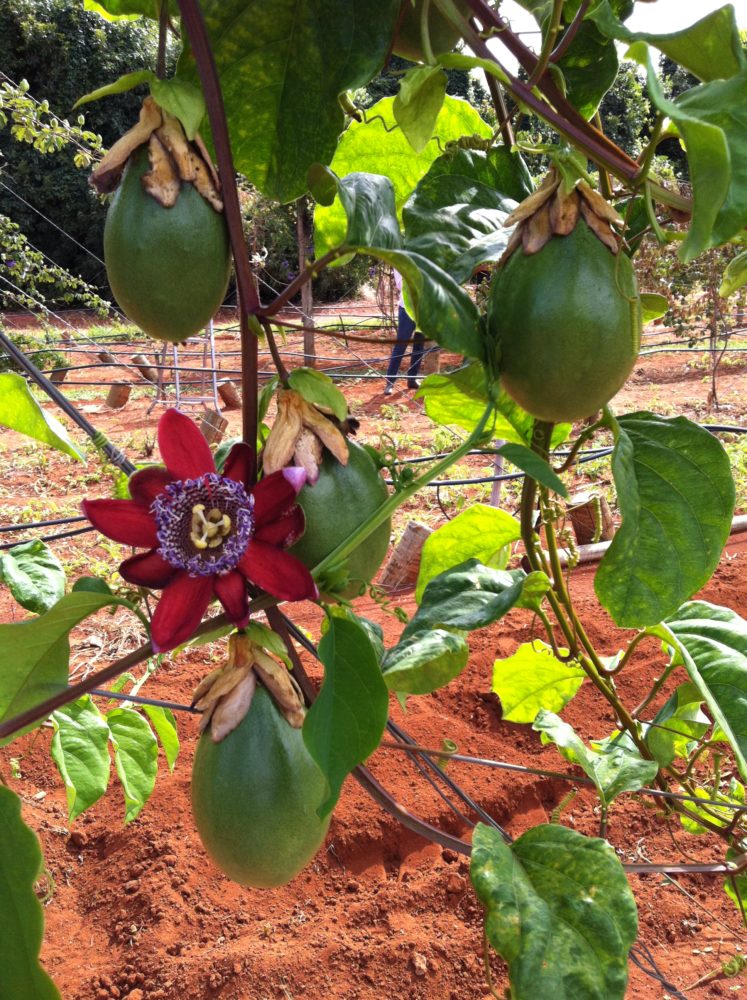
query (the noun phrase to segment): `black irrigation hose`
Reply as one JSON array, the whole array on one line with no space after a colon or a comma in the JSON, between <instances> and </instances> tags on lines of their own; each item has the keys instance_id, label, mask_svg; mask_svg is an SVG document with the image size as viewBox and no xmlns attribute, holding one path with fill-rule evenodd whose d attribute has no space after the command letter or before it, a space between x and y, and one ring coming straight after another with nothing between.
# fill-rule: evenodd
<instances>
[{"instance_id":1,"label":"black irrigation hose","mask_svg":"<svg viewBox=\"0 0 747 1000\"><path fill-rule=\"evenodd\" d=\"M0 533L17 532L17 531L68 524L88 520L82 515L77 515L58 519L5 526L0 527Z\"/></svg>"}]
</instances>

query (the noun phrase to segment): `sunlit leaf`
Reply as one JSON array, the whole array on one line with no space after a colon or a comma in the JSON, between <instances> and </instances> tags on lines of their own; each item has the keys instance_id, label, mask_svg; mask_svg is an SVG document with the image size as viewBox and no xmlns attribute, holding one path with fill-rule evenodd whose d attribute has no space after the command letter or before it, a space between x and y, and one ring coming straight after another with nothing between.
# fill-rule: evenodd
<instances>
[{"instance_id":1,"label":"sunlit leaf","mask_svg":"<svg viewBox=\"0 0 747 1000\"><path fill-rule=\"evenodd\" d=\"M539 640L521 645L512 656L494 661L492 691L500 697L503 720L516 723L533 723L540 709L558 713L575 696L587 675L576 661L564 662L557 659L548 645Z\"/></svg>"},{"instance_id":2,"label":"sunlit leaf","mask_svg":"<svg viewBox=\"0 0 747 1000\"><path fill-rule=\"evenodd\" d=\"M84 461L83 455L75 445L71 442L65 429L56 418L44 411L32 395L26 382L21 375L12 372L0 373L0 425L40 441L79 460Z\"/></svg>"},{"instance_id":3,"label":"sunlit leaf","mask_svg":"<svg viewBox=\"0 0 747 1000\"><path fill-rule=\"evenodd\" d=\"M110 772L109 729L104 719L90 698L87 696L65 706L52 714L54 730L50 752L64 782L68 808L68 821L72 822L104 794L108 786Z\"/></svg>"},{"instance_id":4,"label":"sunlit leaf","mask_svg":"<svg viewBox=\"0 0 747 1000\"><path fill-rule=\"evenodd\" d=\"M156 738L146 720L137 712L131 709L124 708L113 710L107 714L106 718L115 752L115 765L125 798L125 824L136 818L152 793L157 775L158 744Z\"/></svg>"},{"instance_id":5,"label":"sunlit leaf","mask_svg":"<svg viewBox=\"0 0 747 1000\"><path fill-rule=\"evenodd\" d=\"M416 66L409 70L401 81L399 91L394 100L393 111L396 120L410 144L416 152L420 153L431 139L439 113L443 105L447 83L446 74L438 66Z\"/></svg>"},{"instance_id":6,"label":"sunlit leaf","mask_svg":"<svg viewBox=\"0 0 747 1000\"><path fill-rule=\"evenodd\" d=\"M65 571L59 560L44 542L37 538L0 552L0 581L6 584L15 600L25 609L38 614L47 611L63 596L65 588Z\"/></svg>"},{"instance_id":7,"label":"sunlit leaf","mask_svg":"<svg viewBox=\"0 0 747 1000\"><path fill-rule=\"evenodd\" d=\"M384 680L390 690L400 693L413 694L427 694L443 686L459 675L467 664L469 649L463 637L442 629L428 629L403 639L386 654L382 666Z\"/></svg>"}]
</instances>

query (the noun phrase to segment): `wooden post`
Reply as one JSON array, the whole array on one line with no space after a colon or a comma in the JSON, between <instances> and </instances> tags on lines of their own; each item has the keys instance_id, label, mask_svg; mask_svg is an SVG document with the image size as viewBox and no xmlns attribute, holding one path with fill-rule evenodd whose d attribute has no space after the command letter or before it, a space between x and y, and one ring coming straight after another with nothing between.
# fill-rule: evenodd
<instances>
[{"instance_id":1,"label":"wooden post","mask_svg":"<svg viewBox=\"0 0 747 1000\"><path fill-rule=\"evenodd\" d=\"M224 380L217 385L218 393L222 400L226 409L241 409L241 397L238 389L234 382L230 380Z\"/></svg>"},{"instance_id":2,"label":"wooden post","mask_svg":"<svg viewBox=\"0 0 747 1000\"><path fill-rule=\"evenodd\" d=\"M217 412L207 407L201 416L199 428L205 438L209 444L219 443L222 439L225 431L228 425L227 419Z\"/></svg>"},{"instance_id":3,"label":"wooden post","mask_svg":"<svg viewBox=\"0 0 747 1000\"><path fill-rule=\"evenodd\" d=\"M51 382L58 385L63 383L68 373L68 369L55 369L50 373L50 378Z\"/></svg>"},{"instance_id":4,"label":"wooden post","mask_svg":"<svg viewBox=\"0 0 747 1000\"><path fill-rule=\"evenodd\" d=\"M435 341L426 340L424 344L424 353L421 371L424 376L435 373L440 372L440 358L441 350Z\"/></svg>"},{"instance_id":5,"label":"wooden post","mask_svg":"<svg viewBox=\"0 0 747 1000\"><path fill-rule=\"evenodd\" d=\"M110 408L117 409L123 408L128 401L131 393L132 386L128 383L113 383L110 388L107 396L106 403Z\"/></svg>"},{"instance_id":6,"label":"wooden post","mask_svg":"<svg viewBox=\"0 0 747 1000\"><path fill-rule=\"evenodd\" d=\"M106 365L117 365L118 363L114 356L106 350L98 352L97 356L102 363Z\"/></svg>"},{"instance_id":7,"label":"wooden post","mask_svg":"<svg viewBox=\"0 0 747 1000\"><path fill-rule=\"evenodd\" d=\"M422 550L426 540L432 534L432 529L421 523L412 521L407 524L402 538L389 559L380 580L380 585L385 588L391 590L403 589L412 586L416 583L418 575Z\"/></svg>"},{"instance_id":8,"label":"wooden post","mask_svg":"<svg viewBox=\"0 0 747 1000\"><path fill-rule=\"evenodd\" d=\"M308 367L315 367L316 360L313 309L313 296L312 281L307 281L301 289L301 308L304 331L304 364ZM309 236L307 230L307 199L305 195L296 202L296 222L298 251L299 273L303 272L307 266L309 257L313 255L313 249L310 245Z\"/></svg>"},{"instance_id":9,"label":"wooden post","mask_svg":"<svg viewBox=\"0 0 747 1000\"><path fill-rule=\"evenodd\" d=\"M583 545L611 539L614 533L614 524L611 510L605 497L594 493L585 492L573 495L569 502L569 515L578 544Z\"/></svg>"},{"instance_id":10,"label":"wooden post","mask_svg":"<svg viewBox=\"0 0 747 1000\"><path fill-rule=\"evenodd\" d=\"M143 354L135 354L131 359L144 379L153 384L158 384L158 374L156 370L152 365L151 361Z\"/></svg>"}]
</instances>

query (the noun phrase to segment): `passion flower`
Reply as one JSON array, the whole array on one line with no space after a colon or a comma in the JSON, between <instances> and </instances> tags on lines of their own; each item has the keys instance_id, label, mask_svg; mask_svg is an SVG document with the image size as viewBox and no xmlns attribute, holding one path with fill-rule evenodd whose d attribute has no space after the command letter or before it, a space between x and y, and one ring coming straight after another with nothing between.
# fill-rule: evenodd
<instances>
[{"instance_id":1,"label":"passion flower","mask_svg":"<svg viewBox=\"0 0 747 1000\"><path fill-rule=\"evenodd\" d=\"M280 470L249 486L252 451L245 443L234 444L221 475L217 473L209 445L192 420L173 409L165 412L158 425L158 446L166 467L151 467L135 472L128 482L132 500L87 500L82 503L85 515L102 534L119 543L149 550L123 561L118 572L129 584L163 590L153 617L151 642L155 652L172 649L191 637L213 598L217 596L231 622L240 628L249 620L247 581L281 600L317 599L319 593L307 568L296 558L283 550L303 535L305 520L296 498L307 477L299 467Z\"/></svg>"}]
</instances>

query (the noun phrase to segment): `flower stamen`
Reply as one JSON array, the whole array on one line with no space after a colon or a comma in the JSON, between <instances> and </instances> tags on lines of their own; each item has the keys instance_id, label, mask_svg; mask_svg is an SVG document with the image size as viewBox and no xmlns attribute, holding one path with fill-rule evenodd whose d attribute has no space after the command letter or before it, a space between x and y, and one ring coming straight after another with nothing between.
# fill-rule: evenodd
<instances>
[{"instance_id":1,"label":"flower stamen","mask_svg":"<svg viewBox=\"0 0 747 1000\"><path fill-rule=\"evenodd\" d=\"M200 503L193 506L190 536L190 540L197 549L217 548L230 533L232 525L231 517L214 507L205 515L205 505Z\"/></svg>"}]
</instances>

